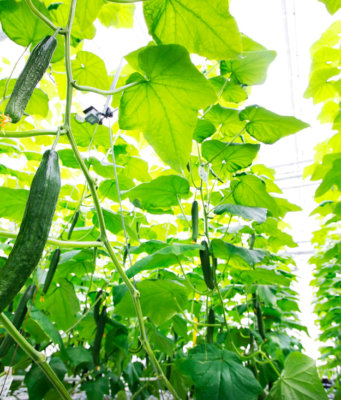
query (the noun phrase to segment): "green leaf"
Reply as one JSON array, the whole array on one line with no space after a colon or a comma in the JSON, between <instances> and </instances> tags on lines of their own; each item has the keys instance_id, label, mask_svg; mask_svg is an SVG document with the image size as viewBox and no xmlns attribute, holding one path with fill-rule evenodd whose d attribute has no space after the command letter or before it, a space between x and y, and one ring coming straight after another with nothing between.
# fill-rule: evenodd
<instances>
[{"instance_id":1,"label":"green leaf","mask_svg":"<svg viewBox=\"0 0 341 400\"><path fill-rule=\"evenodd\" d=\"M72 150L70 149L60 149L62 150L58 150L58 152L60 159L62 163L65 167L78 169L79 167L79 165L76 159Z\"/></svg>"},{"instance_id":2,"label":"green leaf","mask_svg":"<svg viewBox=\"0 0 341 400\"><path fill-rule=\"evenodd\" d=\"M199 143L200 143L207 138L211 136L215 133L216 129L214 125L209 121L208 120L198 119L197 124L194 131L193 138L195 140Z\"/></svg>"},{"instance_id":3,"label":"green leaf","mask_svg":"<svg viewBox=\"0 0 341 400\"><path fill-rule=\"evenodd\" d=\"M52 30L33 14L27 5L25 1L18 1L8 0L0 2L0 18L2 29L11 40L20 45L25 47L32 43L36 43L46 36L52 34ZM48 12L43 3L38 1L34 1L34 5L38 8L39 11L48 16Z\"/></svg>"},{"instance_id":4,"label":"green leaf","mask_svg":"<svg viewBox=\"0 0 341 400\"><path fill-rule=\"evenodd\" d=\"M81 388L86 391L87 399L90 400L101 400L105 397L103 396L109 394L109 379L106 377L99 377L95 380L89 381L82 384Z\"/></svg>"},{"instance_id":5,"label":"green leaf","mask_svg":"<svg viewBox=\"0 0 341 400\"><path fill-rule=\"evenodd\" d=\"M140 293L141 306L143 311L144 316L148 316L156 325L160 325L171 318L185 307L187 300L187 287L178 282L167 280L159 280L155 281L149 280L145 280L136 284L137 289ZM125 317L136 317L136 312L130 295L127 291L120 302L115 308L116 313Z\"/></svg>"},{"instance_id":6,"label":"green leaf","mask_svg":"<svg viewBox=\"0 0 341 400\"><path fill-rule=\"evenodd\" d=\"M257 267L251 270L231 269L230 273L233 277L235 279L242 282L247 285L255 284L270 285L280 285L288 287L290 284L290 279L284 275L274 270L268 269L264 267Z\"/></svg>"},{"instance_id":7,"label":"green leaf","mask_svg":"<svg viewBox=\"0 0 341 400\"><path fill-rule=\"evenodd\" d=\"M228 8L228 2L223 0L212 0L208 2L205 0L149 0L144 5L144 13L147 25L150 33L157 42L166 44L175 43L185 46L190 52L196 53L202 56L217 60L230 58L240 53L242 49L241 42L241 38L235 20L230 14Z\"/></svg>"},{"instance_id":8,"label":"green leaf","mask_svg":"<svg viewBox=\"0 0 341 400\"><path fill-rule=\"evenodd\" d=\"M139 84L125 90L120 103L119 124L122 129L138 129L142 130L147 140L164 162L180 173L188 163L192 146L192 139L197 120L197 111L209 105L215 101L216 97L213 89L204 77L191 62L186 49L177 45L167 45L163 46L151 46L138 51L138 67L146 75L146 79L135 73L128 82L139 79Z\"/></svg>"},{"instance_id":9,"label":"green leaf","mask_svg":"<svg viewBox=\"0 0 341 400\"><path fill-rule=\"evenodd\" d=\"M260 148L260 144L248 144L226 143L216 140L211 140L203 142L202 146L202 155L207 161L213 165L213 169L217 172L223 168L232 173L251 165Z\"/></svg>"},{"instance_id":10,"label":"green leaf","mask_svg":"<svg viewBox=\"0 0 341 400\"><path fill-rule=\"evenodd\" d=\"M265 183L259 178L255 176L251 175L242 175L238 177L239 182L233 187L233 197L237 204L242 205L254 207L259 207L268 209L274 216L278 215L279 211L278 205L272 196L267 193Z\"/></svg>"},{"instance_id":11,"label":"green leaf","mask_svg":"<svg viewBox=\"0 0 341 400\"><path fill-rule=\"evenodd\" d=\"M174 350L175 344L171 339L166 336L152 325L149 325L147 332L148 336L149 339L155 348L160 351L168 355L168 356L172 356Z\"/></svg>"},{"instance_id":12,"label":"green leaf","mask_svg":"<svg viewBox=\"0 0 341 400\"><path fill-rule=\"evenodd\" d=\"M215 257L230 260L235 262L243 266L253 266L257 263L263 260L265 256L264 252L260 250L251 250L228 243L220 239L213 239L211 243L213 253Z\"/></svg>"},{"instance_id":13,"label":"green leaf","mask_svg":"<svg viewBox=\"0 0 341 400\"><path fill-rule=\"evenodd\" d=\"M29 191L22 189L14 189L6 187L0 187L0 196L1 200L0 205L0 218L7 218L19 222L21 221L25 208L28 196Z\"/></svg>"},{"instance_id":14,"label":"green leaf","mask_svg":"<svg viewBox=\"0 0 341 400\"><path fill-rule=\"evenodd\" d=\"M320 197L333 187L334 185L338 187L339 190L341 190L341 158L334 160L333 165L332 163L332 168L328 171L320 185L317 189L315 195L316 197Z\"/></svg>"},{"instance_id":15,"label":"green leaf","mask_svg":"<svg viewBox=\"0 0 341 400\"><path fill-rule=\"evenodd\" d=\"M262 50L259 51L244 51L241 55L234 59L223 62L223 74L231 73L232 78L236 80L239 83L245 85L252 85L261 84L265 82L267 70L271 62L275 59L276 55L276 51Z\"/></svg>"},{"instance_id":16,"label":"green leaf","mask_svg":"<svg viewBox=\"0 0 341 400\"><path fill-rule=\"evenodd\" d=\"M46 376L41 368L37 364L32 364L32 366L28 373L25 376L24 382L28 390L30 400L42 400L46 394L52 386L49 380ZM61 381L64 377L67 371L66 367L60 358L53 357L49 363L50 366L56 374ZM56 392L56 396L59 396Z\"/></svg>"},{"instance_id":17,"label":"green leaf","mask_svg":"<svg viewBox=\"0 0 341 400\"><path fill-rule=\"evenodd\" d=\"M333 14L341 8L341 0L318 0L320 1L326 5L326 7L330 14Z\"/></svg>"},{"instance_id":18,"label":"green leaf","mask_svg":"<svg viewBox=\"0 0 341 400\"><path fill-rule=\"evenodd\" d=\"M296 117L281 116L256 105L247 107L239 114L241 121L247 121L246 129L249 134L261 142L268 144L272 144L281 138L297 132L309 126L309 124L295 118Z\"/></svg>"},{"instance_id":19,"label":"green leaf","mask_svg":"<svg viewBox=\"0 0 341 400\"><path fill-rule=\"evenodd\" d=\"M53 291L51 289L45 298L45 307L46 311L50 314L50 319L56 323L58 329L63 329L64 331L71 327L75 323L77 319L76 315L80 310L80 305L72 283L67 280L63 278L59 280L58 285Z\"/></svg>"},{"instance_id":20,"label":"green leaf","mask_svg":"<svg viewBox=\"0 0 341 400\"><path fill-rule=\"evenodd\" d=\"M227 108L223 107L218 104L213 106L210 111L206 114L205 118L212 122L218 129L219 127L220 132L230 137L236 136L239 133L245 128L245 122L241 121L239 117L239 113L237 109Z\"/></svg>"},{"instance_id":21,"label":"green leaf","mask_svg":"<svg viewBox=\"0 0 341 400\"><path fill-rule=\"evenodd\" d=\"M272 388L268 399L275 400L279 399L288 400L327 400L328 398L319 378L314 360L303 354L298 352L292 352L286 358L281 376L275 383Z\"/></svg>"},{"instance_id":22,"label":"green leaf","mask_svg":"<svg viewBox=\"0 0 341 400\"><path fill-rule=\"evenodd\" d=\"M248 93L242 85L237 83L222 76L217 76L208 80L212 84L216 91L217 96L221 96L221 98L227 102L236 104L240 103L244 101L248 98Z\"/></svg>"},{"instance_id":23,"label":"green leaf","mask_svg":"<svg viewBox=\"0 0 341 400\"><path fill-rule=\"evenodd\" d=\"M256 400L261 390L260 385L250 370L243 365L235 353L220 349L214 345L210 344L201 344L190 351L188 359L180 365L180 369L186 374L190 376L194 383L196 390L196 400L236 400Z\"/></svg>"},{"instance_id":24,"label":"green leaf","mask_svg":"<svg viewBox=\"0 0 341 400\"><path fill-rule=\"evenodd\" d=\"M138 261L131 267L126 271L127 276L130 278L141 272L146 270L150 270L158 268L164 268L173 265L177 264L184 258L184 254L191 252L195 250L199 250L202 248L201 245L191 244L185 244L173 243L175 244L164 247L152 254Z\"/></svg>"},{"instance_id":25,"label":"green leaf","mask_svg":"<svg viewBox=\"0 0 341 400\"><path fill-rule=\"evenodd\" d=\"M45 92L38 88L36 88L33 92L33 93L29 101L25 110L26 113L34 115L38 115L43 117L47 117L49 110L49 100L48 96Z\"/></svg>"},{"instance_id":26,"label":"green leaf","mask_svg":"<svg viewBox=\"0 0 341 400\"><path fill-rule=\"evenodd\" d=\"M114 234L118 234L123 231L122 218L120 214L118 212L117 214L109 210L103 209L102 208L105 223L106 227L110 232ZM130 239L138 241L136 232L132 229L127 218L124 217L124 220L126 231ZM98 224L98 218L96 213L93 218L93 220L96 226L100 226Z\"/></svg>"},{"instance_id":27,"label":"green leaf","mask_svg":"<svg viewBox=\"0 0 341 400\"><path fill-rule=\"evenodd\" d=\"M54 343L59 345L61 349L63 346L63 342L61 337L58 331L45 314L41 311L33 307L29 315L31 319L35 321L48 337L51 338Z\"/></svg>"},{"instance_id":28,"label":"green leaf","mask_svg":"<svg viewBox=\"0 0 341 400\"><path fill-rule=\"evenodd\" d=\"M107 72L104 61L96 55L90 52L84 51L80 51L72 62L73 79L80 85L95 87L102 89L109 89L110 84Z\"/></svg>"},{"instance_id":29,"label":"green leaf","mask_svg":"<svg viewBox=\"0 0 341 400\"><path fill-rule=\"evenodd\" d=\"M118 202L118 196L117 192L116 181L114 180L109 179L101 182L99 186L99 192L101 196L104 196L113 201ZM119 185L121 193L123 192L121 191L126 191L134 187L135 186L133 181L129 177L122 174L120 174L118 178L119 180Z\"/></svg>"},{"instance_id":30,"label":"green leaf","mask_svg":"<svg viewBox=\"0 0 341 400\"><path fill-rule=\"evenodd\" d=\"M104 3L104 0L78 0L77 3L74 22L72 28L72 35L78 38L83 39L92 39L95 35L96 30L93 24ZM67 14L69 10L69 7L66 8Z\"/></svg>"},{"instance_id":31,"label":"green leaf","mask_svg":"<svg viewBox=\"0 0 341 400\"><path fill-rule=\"evenodd\" d=\"M93 365L93 361L92 354L90 350L83 347L69 347L63 350L63 354L65 354L68 359L68 361L73 368L77 367L82 365L88 367Z\"/></svg>"},{"instance_id":32,"label":"green leaf","mask_svg":"<svg viewBox=\"0 0 341 400\"><path fill-rule=\"evenodd\" d=\"M133 28L135 5L128 2L125 4L118 4L108 3L103 5L99 14L98 17L100 21L104 26L109 27L111 26L119 28Z\"/></svg>"},{"instance_id":33,"label":"green leaf","mask_svg":"<svg viewBox=\"0 0 341 400\"><path fill-rule=\"evenodd\" d=\"M267 211L265 208L255 207L251 207L243 206L232 204L222 204L215 207L214 212L215 214L220 215L227 212L232 215L239 216L245 219L250 220L254 220L260 223L264 222L267 217Z\"/></svg>"},{"instance_id":34,"label":"green leaf","mask_svg":"<svg viewBox=\"0 0 341 400\"><path fill-rule=\"evenodd\" d=\"M65 277L69 276L71 270L76 275L81 277L88 273L93 272L94 268L93 261L93 250L87 249L81 250L74 250L62 253L59 261L58 266L56 273L57 277ZM77 238L72 237L73 241Z\"/></svg>"},{"instance_id":35,"label":"green leaf","mask_svg":"<svg viewBox=\"0 0 341 400\"><path fill-rule=\"evenodd\" d=\"M161 213L165 210L168 210L172 206L178 205L178 199L184 198L188 197L190 188L188 180L178 175L168 175L166 176L161 176L148 183L143 183L126 192L131 202L137 206L152 213Z\"/></svg>"}]
</instances>

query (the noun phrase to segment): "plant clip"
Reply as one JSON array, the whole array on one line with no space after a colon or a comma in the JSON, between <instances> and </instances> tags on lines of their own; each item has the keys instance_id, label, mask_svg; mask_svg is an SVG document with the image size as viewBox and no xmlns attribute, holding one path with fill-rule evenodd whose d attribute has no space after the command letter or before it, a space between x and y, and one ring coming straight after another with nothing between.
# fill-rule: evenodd
<instances>
[{"instance_id":1,"label":"plant clip","mask_svg":"<svg viewBox=\"0 0 341 400\"><path fill-rule=\"evenodd\" d=\"M103 119L113 117L114 113L109 107L107 107L104 113L99 111L95 108L95 107L91 106L82 111L85 115L85 118L81 118L83 123L85 119L85 121L93 125L95 124L99 124L101 125L103 121Z\"/></svg>"}]
</instances>

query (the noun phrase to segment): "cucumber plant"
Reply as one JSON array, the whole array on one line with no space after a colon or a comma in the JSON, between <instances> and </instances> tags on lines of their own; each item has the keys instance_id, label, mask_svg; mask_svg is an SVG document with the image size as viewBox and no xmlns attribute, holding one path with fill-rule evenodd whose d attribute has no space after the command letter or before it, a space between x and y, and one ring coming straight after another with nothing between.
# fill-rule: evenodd
<instances>
[{"instance_id":1,"label":"cucumber plant","mask_svg":"<svg viewBox=\"0 0 341 400\"><path fill-rule=\"evenodd\" d=\"M125 65L111 74L107 72L105 61L85 48L86 40L98 41L95 28L132 27L136 5L131 1L63 0L58 3L3 0L0 4L0 19L3 32L17 45L25 47L44 42L44 37L55 37L56 48L45 58L38 57L39 79L32 61L37 55L37 47L33 49L19 78L15 60L11 60L12 70L0 85L3 95L0 107L3 131L0 146L14 160L23 160L24 166L21 172L12 166L0 169L4 184L1 188L1 278L11 271L11 285L1 303L5 311L0 317L4 342L6 330L14 332L8 320L12 313L10 299L16 307L23 286L37 285L37 295L31 302L22 334L15 336L19 349L12 346L1 360L1 369L11 365L17 374L23 375L30 399L69 398L82 390L89 399L124 398L129 393L134 399L163 398L165 391L176 399L279 399L300 398L302 392L312 399L326 399L314 362L304 354L299 338L307 329L299 323L298 295L292 287L295 277L294 260L282 251L297 246L284 228L285 213L299 211L298 207L275 194L274 171L261 164L257 157L262 143L271 144L308 126L295 117L279 115L258 105L245 106L253 85L261 84L276 54L240 32L226 1L148 0L141 5L152 42L127 55ZM55 163L60 159L62 183L58 203L59 183L57 164L44 170L51 175L51 184L40 177L40 166L31 184L32 173L46 148L54 144L57 148L44 154L43 163L53 154ZM22 74L31 91L17 102ZM103 113L88 104L95 96L102 96ZM48 362L31 363L45 351L49 355ZM22 224L13 248L11 240L16 237L13 222ZM13 18L26 21L26 25L13 23ZM23 114L15 118L17 107ZM18 261L26 267L19 271ZM108 44L107 53L114 51Z\"/></svg>"}]
</instances>

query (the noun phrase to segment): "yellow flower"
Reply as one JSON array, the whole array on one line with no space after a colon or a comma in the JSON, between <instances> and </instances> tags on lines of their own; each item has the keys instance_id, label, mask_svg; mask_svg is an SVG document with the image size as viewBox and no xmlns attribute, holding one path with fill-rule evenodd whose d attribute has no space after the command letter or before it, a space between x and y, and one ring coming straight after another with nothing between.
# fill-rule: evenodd
<instances>
[{"instance_id":1,"label":"yellow flower","mask_svg":"<svg viewBox=\"0 0 341 400\"><path fill-rule=\"evenodd\" d=\"M4 129L7 124L11 122L11 118L7 115L6 115L2 112L0 115L0 123L1 131L4 132Z\"/></svg>"}]
</instances>

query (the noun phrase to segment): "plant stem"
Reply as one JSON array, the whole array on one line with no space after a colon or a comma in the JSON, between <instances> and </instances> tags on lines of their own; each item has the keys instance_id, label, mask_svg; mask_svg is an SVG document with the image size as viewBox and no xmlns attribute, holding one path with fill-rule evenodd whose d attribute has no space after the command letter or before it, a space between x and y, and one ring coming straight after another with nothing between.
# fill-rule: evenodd
<instances>
[{"instance_id":1,"label":"plant stem","mask_svg":"<svg viewBox=\"0 0 341 400\"><path fill-rule=\"evenodd\" d=\"M55 31L59 28L56 25L36 8L33 3L32 0L25 0L25 1L27 5L30 9L37 17L54 31ZM60 34L65 34L65 30L61 29L59 31Z\"/></svg>"},{"instance_id":2,"label":"plant stem","mask_svg":"<svg viewBox=\"0 0 341 400\"><path fill-rule=\"evenodd\" d=\"M48 26L53 30L55 31L59 28L43 14L36 8L32 1L33 0L25 0L28 7L36 16L37 17ZM59 32L60 34L64 34L65 32L65 30L64 29L60 29Z\"/></svg>"},{"instance_id":3,"label":"plant stem","mask_svg":"<svg viewBox=\"0 0 341 400\"><path fill-rule=\"evenodd\" d=\"M90 192L93 200L97 215L101 235L101 239L108 252L111 259L116 269L125 283L132 298L139 324L142 343L147 353L164 383L176 400L180 400L180 398L171 384L166 377L149 343L145 327L143 315L139 298L140 294L135 288L133 284L127 276L123 268L120 264L111 245L107 236L105 223L103 213L96 189L95 183L91 176L89 171L83 160L72 132L71 127L71 112L73 85L70 48L70 41L71 31L77 0L72 0L70 7L69 17L66 30L65 41L65 62L67 79L66 106L64 120L64 128L66 132L75 157L87 181ZM103 92L106 96L112 93Z\"/></svg>"},{"instance_id":4,"label":"plant stem","mask_svg":"<svg viewBox=\"0 0 341 400\"><path fill-rule=\"evenodd\" d=\"M7 138L22 138L38 136L42 136L47 135L56 136L58 133L58 131L44 130L32 130L34 131L14 132L10 132L12 131L6 132L6 131L1 134ZM64 134L62 131L61 134Z\"/></svg>"},{"instance_id":5,"label":"plant stem","mask_svg":"<svg viewBox=\"0 0 341 400\"><path fill-rule=\"evenodd\" d=\"M118 88L111 90L102 90L97 88L85 86L78 85L75 81L72 81L71 84L74 88L80 91L89 92L91 92L105 96L107 96L122 92L126 89L137 85L141 83L139 82L134 82Z\"/></svg>"},{"instance_id":6,"label":"plant stem","mask_svg":"<svg viewBox=\"0 0 341 400\"><path fill-rule=\"evenodd\" d=\"M68 392L63 384L50 366L46 361L45 355L41 353L34 349L31 345L20 333L14 326L4 313L0 313L0 321L8 333L13 339L22 349L42 370L45 375L60 395L62 399L71 400L71 398Z\"/></svg>"},{"instance_id":7,"label":"plant stem","mask_svg":"<svg viewBox=\"0 0 341 400\"><path fill-rule=\"evenodd\" d=\"M47 244L58 247L65 248L79 248L100 247L104 247L104 243L97 241L86 241L82 242L76 241L66 241L50 238L47 240ZM5 231L0 231L0 237L5 238L9 238L14 239L18 236L16 235L18 234Z\"/></svg>"}]
</instances>

